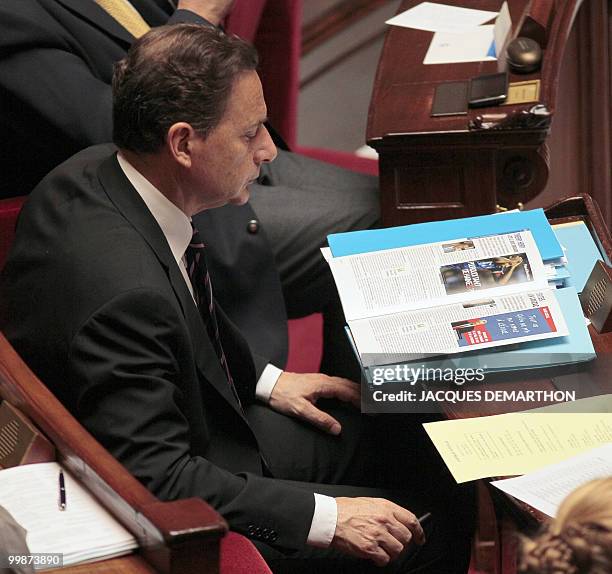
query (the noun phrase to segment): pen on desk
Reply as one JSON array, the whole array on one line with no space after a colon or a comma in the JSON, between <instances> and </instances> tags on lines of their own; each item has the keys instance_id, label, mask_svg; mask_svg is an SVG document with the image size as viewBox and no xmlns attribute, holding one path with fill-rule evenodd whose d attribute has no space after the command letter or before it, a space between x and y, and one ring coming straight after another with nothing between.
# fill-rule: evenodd
<instances>
[{"instance_id":1,"label":"pen on desk","mask_svg":"<svg viewBox=\"0 0 612 574\"><path fill-rule=\"evenodd\" d=\"M58 506L60 511L64 511L66 508L66 496L65 481L63 472L60 468L59 475L59 493Z\"/></svg>"}]
</instances>

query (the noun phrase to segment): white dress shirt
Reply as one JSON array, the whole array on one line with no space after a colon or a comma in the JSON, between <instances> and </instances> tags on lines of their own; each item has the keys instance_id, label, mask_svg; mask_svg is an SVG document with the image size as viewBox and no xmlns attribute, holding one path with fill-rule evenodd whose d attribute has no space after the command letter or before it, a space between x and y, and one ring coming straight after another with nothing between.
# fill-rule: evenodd
<instances>
[{"instance_id":1,"label":"white dress shirt","mask_svg":"<svg viewBox=\"0 0 612 574\"><path fill-rule=\"evenodd\" d=\"M192 238L192 227L190 218L155 187L138 171L130 164L124 156L119 152L117 158L120 167L132 185L138 193L159 225L166 239L192 297L194 296L192 284L188 276L184 258L185 252ZM307 541L310 546L327 547L333 538L337 521L337 504L333 497L314 493L315 501L315 509ZM271 364L267 364L256 385L255 393L257 398L263 402L268 403L273 389L283 371Z\"/></svg>"}]
</instances>

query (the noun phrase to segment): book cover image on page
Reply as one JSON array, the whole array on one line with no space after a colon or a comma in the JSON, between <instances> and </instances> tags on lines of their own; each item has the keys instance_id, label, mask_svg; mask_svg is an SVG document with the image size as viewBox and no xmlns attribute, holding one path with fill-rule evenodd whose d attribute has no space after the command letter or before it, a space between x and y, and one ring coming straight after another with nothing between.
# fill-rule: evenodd
<instances>
[{"instance_id":1,"label":"book cover image on page","mask_svg":"<svg viewBox=\"0 0 612 574\"><path fill-rule=\"evenodd\" d=\"M456 263L441 266L440 271L444 285L447 294L463 293L510 284L528 283L533 280L529 260L525 253L503 255L496 257Z\"/></svg>"},{"instance_id":2,"label":"book cover image on page","mask_svg":"<svg viewBox=\"0 0 612 574\"><path fill-rule=\"evenodd\" d=\"M532 309L492 315L485 317L479 316L460 321L451 322L451 326L456 336L459 347L469 347L491 341L498 341L511 340L516 343L523 337L527 337L542 333L556 333L558 329L549 307L545 306ZM531 296L537 298L536 293Z\"/></svg>"}]
</instances>

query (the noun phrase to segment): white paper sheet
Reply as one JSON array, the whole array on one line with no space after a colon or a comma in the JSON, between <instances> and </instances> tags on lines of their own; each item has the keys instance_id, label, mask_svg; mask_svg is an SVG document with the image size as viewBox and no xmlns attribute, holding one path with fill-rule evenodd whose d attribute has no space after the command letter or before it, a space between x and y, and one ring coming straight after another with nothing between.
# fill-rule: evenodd
<instances>
[{"instance_id":1,"label":"white paper sheet","mask_svg":"<svg viewBox=\"0 0 612 574\"><path fill-rule=\"evenodd\" d=\"M562 312L553 290L548 290L489 299L470 306L459 304L442 306L402 313L398 313L348 322L351 332L364 365L371 366L376 364L414 361L419 358L435 355L453 355L471 349L484 349L531 341L549 339L567 335L568 331ZM509 315L513 322L516 317L535 315L542 318L534 304L547 310L555 329L548 331L519 330L502 338L496 338L497 329L491 325L507 322ZM470 325L485 323L489 322L491 336L482 338L473 335L469 346L462 345L461 328L470 329Z\"/></svg>"},{"instance_id":2,"label":"white paper sheet","mask_svg":"<svg viewBox=\"0 0 612 574\"><path fill-rule=\"evenodd\" d=\"M494 486L552 517L556 515L559 506L565 497L576 488L594 479L612 476L612 443L610 443L534 472L519 477L491 482Z\"/></svg>"},{"instance_id":3,"label":"white paper sheet","mask_svg":"<svg viewBox=\"0 0 612 574\"><path fill-rule=\"evenodd\" d=\"M504 2L496 19L494 27L494 39L496 56L502 52L506 45L512 26L512 22L507 2Z\"/></svg>"},{"instance_id":4,"label":"white paper sheet","mask_svg":"<svg viewBox=\"0 0 612 574\"><path fill-rule=\"evenodd\" d=\"M430 31L461 32L478 26L497 16L497 12L478 10L429 2L424 2L386 21L387 24Z\"/></svg>"},{"instance_id":5,"label":"white paper sheet","mask_svg":"<svg viewBox=\"0 0 612 574\"><path fill-rule=\"evenodd\" d=\"M486 298L548 288L545 270L536 244L530 231L524 231L470 239L460 238L453 240L333 258L329 262L338 290L346 318L350 321L382 315L457 303L464 303ZM514 268L516 272L502 273L494 261L506 261L519 254L518 259L523 264Z\"/></svg>"},{"instance_id":6,"label":"white paper sheet","mask_svg":"<svg viewBox=\"0 0 612 574\"><path fill-rule=\"evenodd\" d=\"M110 514L70 473L64 471L66 494L66 508L63 512L58 509L58 481L59 465L53 462L12 467L0 471L0 504L8 510L19 524L27 530L26 542L31 553L62 553L64 566L94 559L99 559L126 554L138 546L133 536L119 523Z\"/></svg>"},{"instance_id":7,"label":"white paper sheet","mask_svg":"<svg viewBox=\"0 0 612 574\"><path fill-rule=\"evenodd\" d=\"M538 470L592 449L612 442L612 413L535 413L523 412L474 418L426 423L423 426L458 483L489 477L519 475ZM496 393L495 388L483 393Z\"/></svg>"},{"instance_id":8,"label":"white paper sheet","mask_svg":"<svg viewBox=\"0 0 612 574\"><path fill-rule=\"evenodd\" d=\"M481 61L496 61L495 57L488 55L489 51L494 40L494 25L486 25L473 28L463 33L436 32L431 42L423 63L427 65Z\"/></svg>"}]
</instances>

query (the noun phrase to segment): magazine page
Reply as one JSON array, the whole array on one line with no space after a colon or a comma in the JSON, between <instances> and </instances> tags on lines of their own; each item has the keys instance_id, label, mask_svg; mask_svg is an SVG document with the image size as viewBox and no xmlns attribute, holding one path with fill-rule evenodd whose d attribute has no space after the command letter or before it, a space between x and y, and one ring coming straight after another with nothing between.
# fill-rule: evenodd
<instances>
[{"instance_id":1,"label":"magazine page","mask_svg":"<svg viewBox=\"0 0 612 574\"><path fill-rule=\"evenodd\" d=\"M546 271L531 232L524 230L507 234L459 239L435 243L332 258L329 262L339 293L347 321L459 302L467 302L479 299L547 287Z\"/></svg>"},{"instance_id":2,"label":"magazine page","mask_svg":"<svg viewBox=\"0 0 612 574\"><path fill-rule=\"evenodd\" d=\"M569 333L554 291L548 289L425 309L350 321L349 327L364 366L368 366L402 362L443 354L450 354L564 336Z\"/></svg>"}]
</instances>

